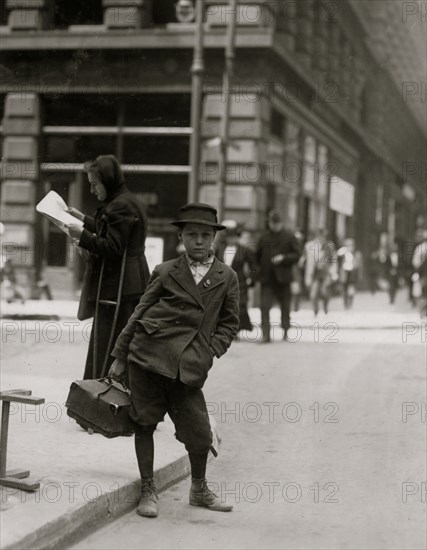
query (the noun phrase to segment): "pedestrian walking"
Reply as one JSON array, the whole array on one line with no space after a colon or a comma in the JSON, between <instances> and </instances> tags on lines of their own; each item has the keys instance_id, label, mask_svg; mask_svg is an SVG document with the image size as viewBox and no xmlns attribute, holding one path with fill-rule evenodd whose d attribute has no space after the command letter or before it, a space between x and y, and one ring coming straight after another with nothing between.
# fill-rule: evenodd
<instances>
[{"instance_id":1,"label":"pedestrian walking","mask_svg":"<svg viewBox=\"0 0 427 550\"><path fill-rule=\"evenodd\" d=\"M11 259L10 258L6 258L2 256L0 267L0 280L2 291L2 296L6 299L7 303L11 303L18 300L23 304L25 303L24 291L17 283L16 271Z\"/></svg>"},{"instance_id":2,"label":"pedestrian walking","mask_svg":"<svg viewBox=\"0 0 427 550\"><path fill-rule=\"evenodd\" d=\"M301 297L304 292L304 281L305 259L303 254L298 261L292 267L292 273L291 292L293 304L293 311L298 312L299 308ZM298 243L300 250L303 250L304 246L304 235L298 228L294 235Z\"/></svg>"},{"instance_id":3,"label":"pedestrian walking","mask_svg":"<svg viewBox=\"0 0 427 550\"><path fill-rule=\"evenodd\" d=\"M292 266L297 263L302 254L297 240L292 232L284 228L282 219L278 211L271 211L268 217L268 228L259 239L256 254L259 270L259 277L261 284L261 307L262 343L267 343L271 341L270 334L270 311L276 299L279 303L281 314L281 326L284 332L283 339L287 341L287 335L290 324L290 316L291 294L290 285L292 281Z\"/></svg>"},{"instance_id":4,"label":"pedestrian walking","mask_svg":"<svg viewBox=\"0 0 427 550\"><path fill-rule=\"evenodd\" d=\"M413 307L416 307L422 292L419 273L417 269L414 268L414 264L415 251L418 249L417 256L419 254L423 247L417 248L423 243L425 235L427 234L426 229L418 228L415 233L415 238L413 243L406 243L405 250L404 259L406 267L406 279L408 287L408 297L410 302ZM419 260L415 260L416 264Z\"/></svg>"},{"instance_id":5,"label":"pedestrian walking","mask_svg":"<svg viewBox=\"0 0 427 550\"><path fill-rule=\"evenodd\" d=\"M88 216L74 208L68 209L72 215L84 222L83 229L78 224L69 226L70 236L75 239L79 247L86 251L86 266L79 308L79 319L94 317L84 374L84 379L94 379L104 377L113 360L110 356L112 345L136 307L148 281L149 273L147 262L144 254L147 223L146 215L142 203L126 188L118 160L112 155L102 155L92 162L85 163L84 167L91 187L91 191L102 204L97 210L94 217ZM116 319L115 328L112 335L112 328Z\"/></svg>"},{"instance_id":6,"label":"pedestrian walking","mask_svg":"<svg viewBox=\"0 0 427 550\"><path fill-rule=\"evenodd\" d=\"M172 223L178 227L178 236L187 251L178 258L158 265L153 272L148 286L139 304L118 339L112 354L116 358L110 370L110 375L118 380L128 373L132 400L130 414L135 423L135 448L141 479L141 497L136 513L152 518L158 515L158 498L153 478L154 443L152 434L167 412L175 425L177 439L184 444L189 455L192 479L189 499L190 504L218 511L228 511L232 509L209 489L206 480L207 455L212 446L212 436L208 413L202 389L214 359L225 354L236 335L239 323L238 310L239 294L237 276L233 270L210 254L216 231L225 228L218 223L216 210L211 206L199 203L190 203L180 209L178 219Z\"/></svg>"},{"instance_id":7,"label":"pedestrian walking","mask_svg":"<svg viewBox=\"0 0 427 550\"><path fill-rule=\"evenodd\" d=\"M352 308L356 289L356 285L359 279L362 266L362 257L360 251L356 250L355 240L352 238L346 238L344 241L344 246L338 250L337 254L339 261L339 275L342 286L345 310Z\"/></svg>"},{"instance_id":8,"label":"pedestrian walking","mask_svg":"<svg viewBox=\"0 0 427 550\"><path fill-rule=\"evenodd\" d=\"M253 327L248 311L248 289L255 285L257 268L255 257L253 252L246 246L240 242L243 227L234 220L225 220L221 223L227 228L223 231L224 237L220 241L216 249L216 255L218 259L233 269L237 274L239 285L239 331L243 330L252 331Z\"/></svg>"},{"instance_id":9,"label":"pedestrian walking","mask_svg":"<svg viewBox=\"0 0 427 550\"><path fill-rule=\"evenodd\" d=\"M328 309L332 284L338 279L338 259L333 241L328 241L326 229L319 229L313 239L306 243L303 254L305 261L304 283L309 290L310 298L312 304L314 315L317 316L319 311L319 301L322 301L324 314L328 314Z\"/></svg>"},{"instance_id":10,"label":"pedestrian walking","mask_svg":"<svg viewBox=\"0 0 427 550\"><path fill-rule=\"evenodd\" d=\"M370 255L367 268L368 273L367 273L370 291L373 295L378 290L384 291L389 290L388 275L388 269L387 260L390 249L390 245L389 244L390 238L387 232L382 232L380 236L378 248Z\"/></svg>"},{"instance_id":11,"label":"pedestrian walking","mask_svg":"<svg viewBox=\"0 0 427 550\"><path fill-rule=\"evenodd\" d=\"M415 249L412 260L412 264L414 269L413 280L415 288L413 292L419 308L421 316L427 316L427 229L422 232L423 241L419 243Z\"/></svg>"},{"instance_id":12,"label":"pedestrian walking","mask_svg":"<svg viewBox=\"0 0 427 550\"><path fill-rule=\"evenodd\" d=\"M399 255L398 248L398 244L395 242L393 242L387 254L385 263L386 269L387 283L390 304L394 304L396 296L397 291L399 287L399 283L402 270L401 267L401 259Z\"/></svg>"}]
</instances>

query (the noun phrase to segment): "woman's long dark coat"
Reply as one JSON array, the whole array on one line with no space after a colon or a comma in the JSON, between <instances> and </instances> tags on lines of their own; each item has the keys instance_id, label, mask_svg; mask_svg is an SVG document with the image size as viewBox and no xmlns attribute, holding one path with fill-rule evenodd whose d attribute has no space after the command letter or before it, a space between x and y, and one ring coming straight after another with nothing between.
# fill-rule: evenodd
<instances>
[{"instance_id":1,"label":"woman's long dark coat","mask_svg":"<svg viewBox=\"0 0 427 550\"><path fill-rule=\"evenodd\" d=\"M117 298L123 253L127 249L121 304L112 342L114 346L115 340L127 323L147 285L149 277L148 265L144 254L147 225L146 215L142 203L122 185L96 212L94 218L86 216L84 222L84 230L80 238L79 246L92 253L87 267L81 298L85 302L80 304L87 310L85 317L95 315L95 306L102 265L104 261L104 269L99 300L115 302ZM98 315L96 320L98 345L95 370L94 366L94 345L95 331L92 329L84 375L85 379L101 377L104 358L111 350L107 350L115 309L114 305L101 303L98 307ZM109 355L106 368L107 372L113 360Z\"/></svg>"}]
</instances>

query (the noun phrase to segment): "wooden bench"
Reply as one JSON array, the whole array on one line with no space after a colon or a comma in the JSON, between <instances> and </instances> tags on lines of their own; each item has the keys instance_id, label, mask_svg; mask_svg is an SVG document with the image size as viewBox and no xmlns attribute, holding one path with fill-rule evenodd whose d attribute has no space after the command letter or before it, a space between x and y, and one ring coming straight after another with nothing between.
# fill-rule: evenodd
<instances>
[{"instance_id":1,"label":"wooden bench","mask_svg":"<svg viewBox=\"0 0 427 550\"><path fill-rule=\"evenodd\" d=\"M5 392L0 392L0 401L2 401L2 410L0 440L0 486L10 487L28 491L35 491L40 487L40 483L27 479L30 474L30 470L20 470L18 469L6 471L7 449L9 424L10 404L12 402L36 405L40 405L45 402L45 398L31 397L31 390L23 390L19 389Z\"/></svg>"}]
</instances>

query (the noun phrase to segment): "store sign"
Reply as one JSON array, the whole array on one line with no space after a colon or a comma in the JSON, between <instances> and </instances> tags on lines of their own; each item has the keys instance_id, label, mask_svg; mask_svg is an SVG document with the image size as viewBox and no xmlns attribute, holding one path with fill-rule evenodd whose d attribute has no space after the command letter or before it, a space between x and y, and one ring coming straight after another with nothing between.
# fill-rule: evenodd
<instances>
[{"instance_id":1,"label":"store sign","mask_svg":"<svg viewBox=\"0 0 427 550\"><path fill-rule=\"evenodd\" d=\"M152 272L155 266L163 262L164 239L159 237L147 237L145 243L145 254L147 261L150 273Z\"/></svg>"},{"instance_id":2,"label":"store sign","mask_svg":"<svg viewBox=\"0 0 427 550\"><path fill-rule=\"evenodd\" d=\"M332 210L347 216L352 216L354 212L354 196L355 190L353 185L336 176L332 176L330 184L330 198L329 205Z\"/></svg>"}]
</instances>

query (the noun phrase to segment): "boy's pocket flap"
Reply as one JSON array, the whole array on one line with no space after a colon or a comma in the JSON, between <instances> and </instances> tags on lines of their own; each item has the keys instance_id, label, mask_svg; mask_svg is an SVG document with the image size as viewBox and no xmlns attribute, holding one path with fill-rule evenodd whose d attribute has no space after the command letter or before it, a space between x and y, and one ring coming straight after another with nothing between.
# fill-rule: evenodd
<instances>
[{"instance_id":1,"label":"boy's pocket flap","mask_svg":"<svg viewBox=\"0 0 427 550\"><path fill-rule=\"evenodd\" d=\"M157 331L160 327L156 322L151 320L145 319L136 320L145 330L148 334L152 334Z\"/></svg>"}]
</instances>

